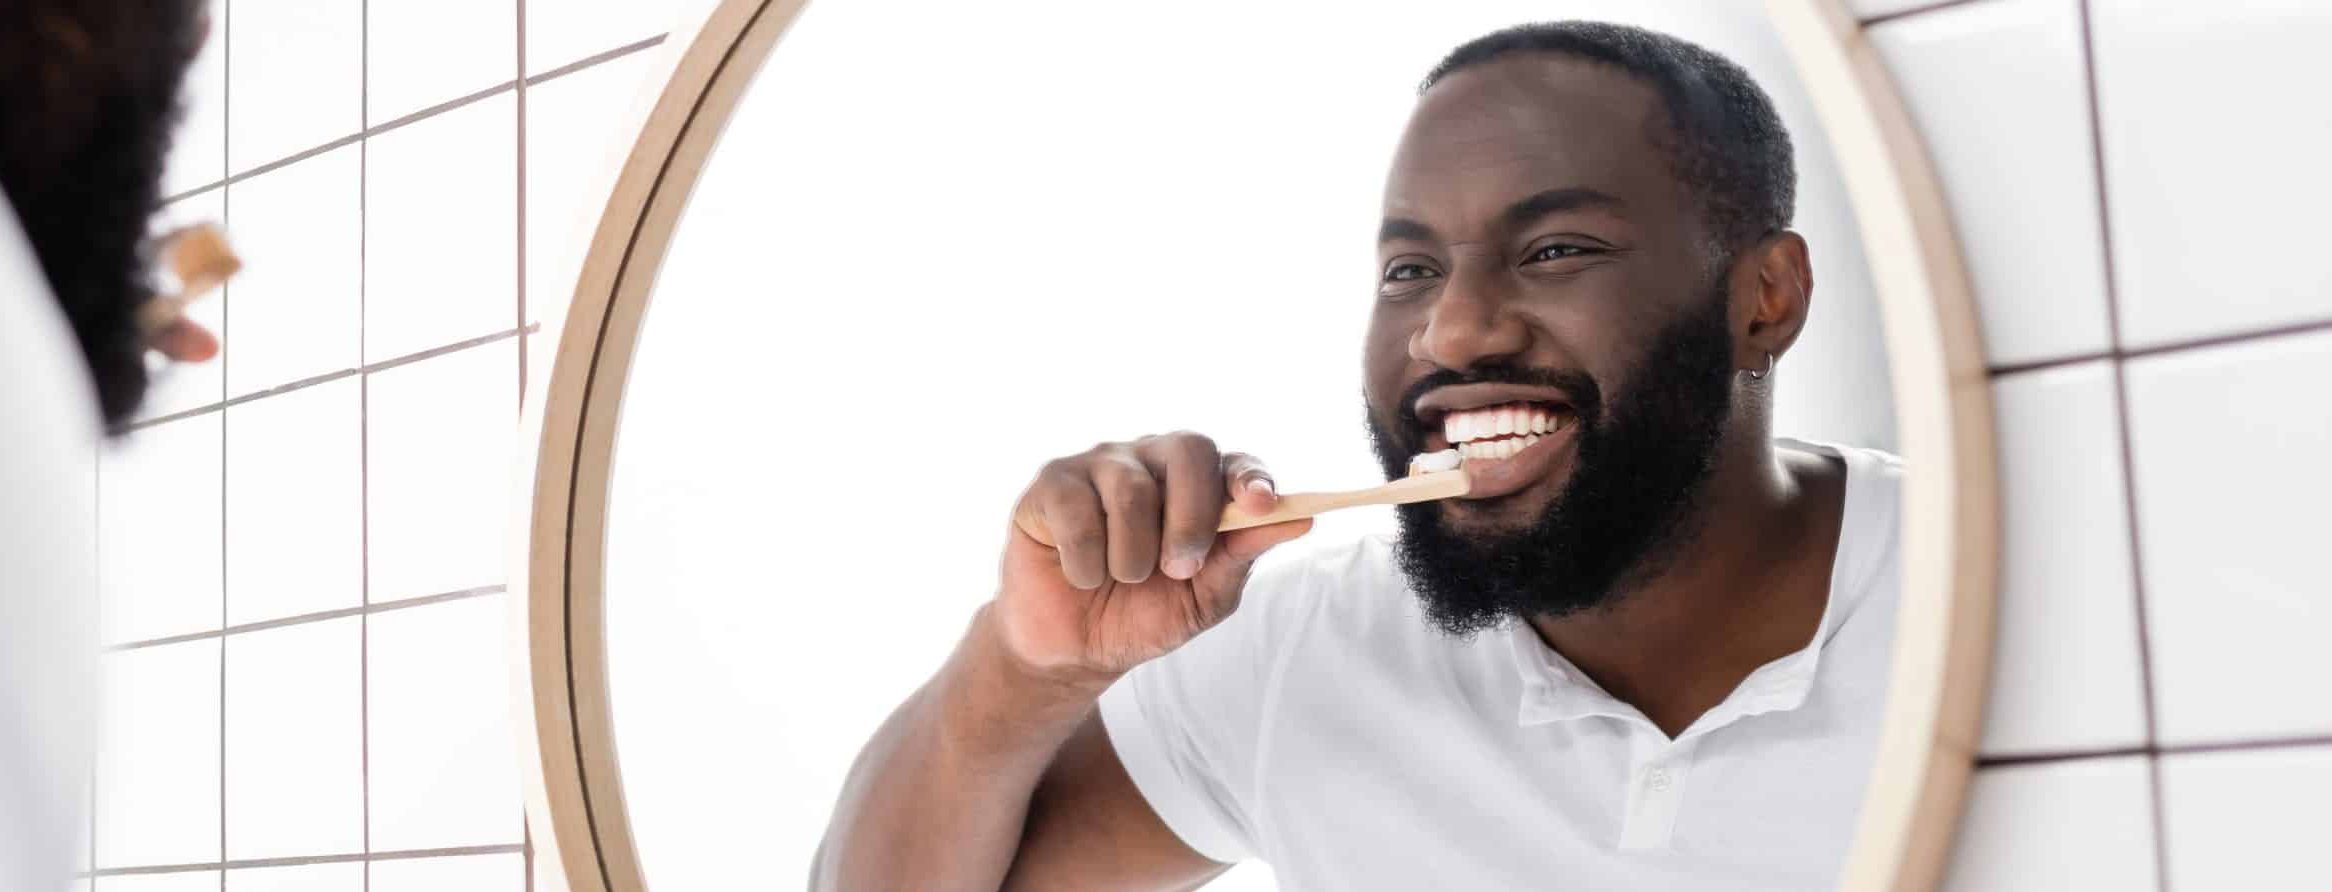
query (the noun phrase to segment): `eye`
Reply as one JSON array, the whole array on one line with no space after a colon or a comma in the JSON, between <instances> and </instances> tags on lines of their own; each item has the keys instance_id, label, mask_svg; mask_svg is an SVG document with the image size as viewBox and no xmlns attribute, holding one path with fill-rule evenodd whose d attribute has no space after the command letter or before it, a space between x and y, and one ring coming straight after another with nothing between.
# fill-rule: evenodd
<instances>
[{"instance_id":1,"label":"eye","mask_svg":"<svg viewBox=\"0 0 2332 892\"><path fill-rule=\"evenodd\" d=\"M1546 262L1599 253L1598 249L1578 245L1562 243L1547 244L1531 253L1525 262L1529 263Z\"/></svg>"},{"instance_id":2,"label":"eye","mask_svg":"<svg viewBox=\"0 0 2332 892\"><path fill-rule=\"evenodd\" d=\"M1384 278L1386 282L1406 282L1434 278L1440 275L1435 269L1416 263L1396 263L1387 268Z\"/></svg>"}]
</instances>

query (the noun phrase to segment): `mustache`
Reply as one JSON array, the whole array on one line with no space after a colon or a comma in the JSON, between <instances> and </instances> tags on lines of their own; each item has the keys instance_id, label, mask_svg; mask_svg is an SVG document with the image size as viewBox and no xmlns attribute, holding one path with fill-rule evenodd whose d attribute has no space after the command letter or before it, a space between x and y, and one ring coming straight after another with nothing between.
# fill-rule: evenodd
<instances>
[{"instance_id":1,"label":"mustache","mask_svg":"<svg viewBox=\"0 0 2332 892\"><path fill-rule=\"evenodd\" d=\"M1443 368L1425 374L1406 388L1396 403L1398 427L1401 434L1416 442L1426 426L1417 412L1417 404L1427 392L1443 387L1466 384L1495 383L1559 388L1571 397L1578 424L1589 427L1602 415L1603 395L1594 378L1582 370L1533 368L1510 363L1496 363L1475 366L1463 371Z\"/></svg>"}]
</instances>

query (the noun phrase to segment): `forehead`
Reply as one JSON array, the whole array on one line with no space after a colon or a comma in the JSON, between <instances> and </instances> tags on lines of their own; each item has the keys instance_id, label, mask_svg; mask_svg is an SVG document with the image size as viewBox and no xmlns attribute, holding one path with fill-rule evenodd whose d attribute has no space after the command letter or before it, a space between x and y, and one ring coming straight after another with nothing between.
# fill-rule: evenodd
<instances>
[{"instance_id":1,"label":"forehead","mask_svg":"<svg viewBox=\"0 0 2332 892\"><path fill-rule=\"evenodd\" d=\"M1386 216L1414 218L1441 228L1487 225L1511 202L1550 188L1590 188L1621 198L1629 216L1672 213L1682 197L1662 141L1669 130L1664 102L1651 84L1613 67L1581 59L1544 53L1520 53L1453 73L1425 92L1407 124L1387 180Z\"/></svg>"}]
</instances>

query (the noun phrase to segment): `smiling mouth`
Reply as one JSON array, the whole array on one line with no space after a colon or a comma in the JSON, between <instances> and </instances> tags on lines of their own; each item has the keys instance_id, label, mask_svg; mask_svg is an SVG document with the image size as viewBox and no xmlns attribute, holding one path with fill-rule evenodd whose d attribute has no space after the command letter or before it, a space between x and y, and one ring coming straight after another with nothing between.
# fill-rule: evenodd
<instances>
[{"instance_id":1,"label":"smiling mouth","mask_svg":"<svg viewBox=\"0 0 2332 892\"><path fill-rule=\"evenodd\" d=\"M1441 421L1444 439L1468 462L1500 461L1514 456L1548 436L1568 429L1578 422L1570 406L1527 401L1518 401L1471 409L1449 411Z\"/></svg>"}]
</instances>

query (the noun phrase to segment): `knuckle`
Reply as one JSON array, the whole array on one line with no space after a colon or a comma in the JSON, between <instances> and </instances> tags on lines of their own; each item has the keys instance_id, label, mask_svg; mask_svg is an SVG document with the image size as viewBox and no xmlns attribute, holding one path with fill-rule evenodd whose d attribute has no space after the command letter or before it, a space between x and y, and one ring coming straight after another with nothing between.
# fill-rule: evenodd
<instances>
[{"instance_id":1,"label":"knuckle","mask_svg":"<svg viewBox=\"0 0 2332 892\"><path fill-rule=\"evenodd\" d=\"M1156 486L1145 480L1127 479L1115 485L1105 488L1102 493L1104 505L1113 515L1139 514L1154 511L1156 502Z\"/></svg>"}]
</instances>

